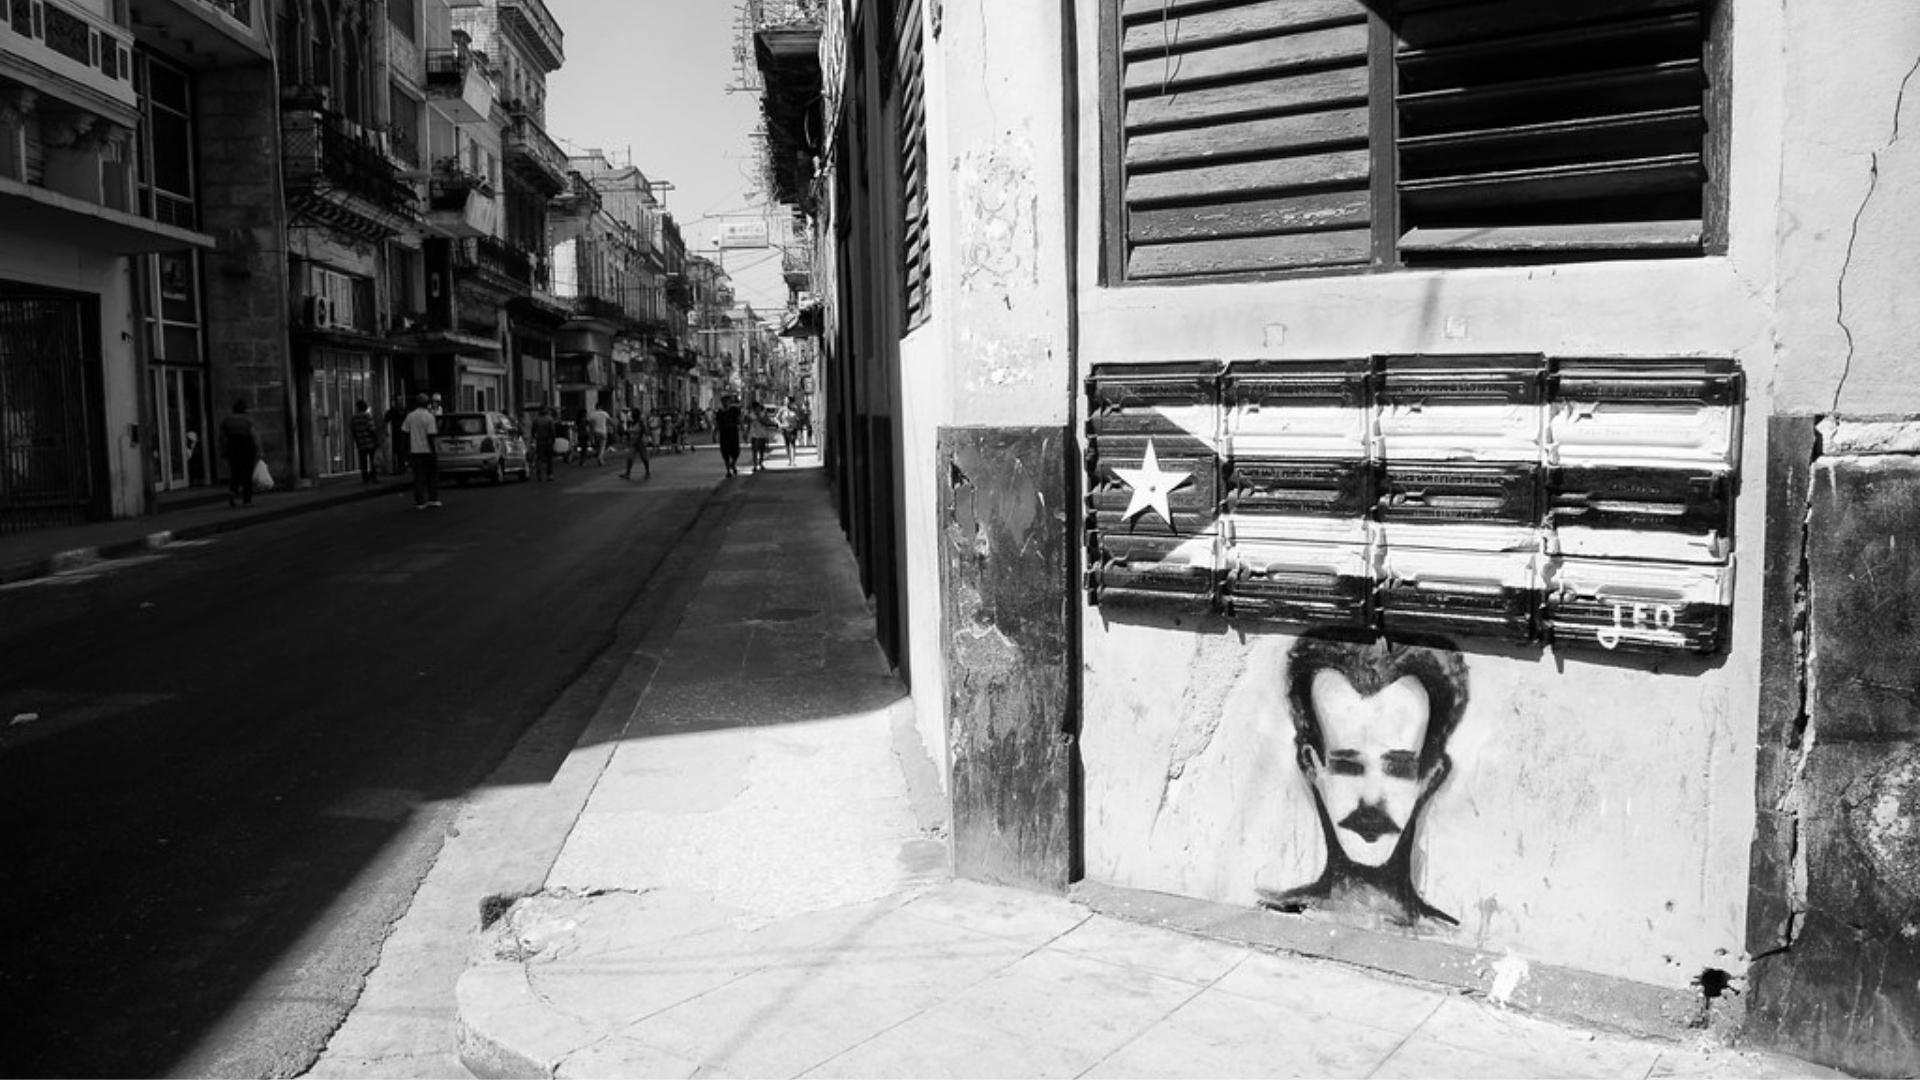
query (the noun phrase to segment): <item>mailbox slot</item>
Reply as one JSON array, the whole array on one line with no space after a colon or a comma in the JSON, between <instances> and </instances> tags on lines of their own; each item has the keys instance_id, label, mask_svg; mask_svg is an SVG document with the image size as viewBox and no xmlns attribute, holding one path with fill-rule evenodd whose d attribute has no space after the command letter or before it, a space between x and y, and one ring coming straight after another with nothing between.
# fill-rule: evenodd
<instances>
[{"instance_id":1,"label":"mailbox slot","mask_svg":"<svg viewBox=\"0 0 1920 1080\"><path fill-rule=\"evenodd\" d=\"M1382 373L1377 397L1379 442L1385 460L1535 462L1541 457L1543 357L1535 355L1500 355L1496 356L1392 356L1382 358Z\"/></svg>"},{"instance_id":2,"label":"mailbox slot","mask_svg":"<svg viewBox=\"0 0 1920 1080\"><path fill-rule=\"evenodd\" d=\"M1381 624L1387 631L1494 637L1517 642L1532 642L1538 637L1539 581L1536 556L1529 552L1464 552L1387 546L1382 553L1382 582L1377 599Z\"/></svg>"},{"instance_id":3,"label":"mailbox slot","mask_svg":"<svg viewBox=\"0 0 1920 1080\"><path fill-rule=\"evenodd\" d=\"M1609 651L1715 653L1725 648L1733 577L1733 566L1641 563L1559 557L1547 562L1545 618L1548 634L1556 646L1595 647Z\"/></svg>"},{"instance_id":4,"label":"mailbox slot","mask_svg":"<svg viewBox=\"0 0 1920 1080\"><path fill-rule=\"evenodd\" d=\"M1560 553L1574 556L1619 557L1693 562L1722 560L1727 556L1733 524L1733 482L1729 471L1711 467L1658 467L1647 465L1563 466L1548 469L1546 486L1549 517Z\"/></svg>"},{"instance_id":5,"label":"mailbox slot","mask_svg":"<svg viewBox=\"0 0 1920 1080\"><path fill-rule=\"evenodd\" d=\"M1089 447L1087 522L1089 528L1188 537L1211 529L1219 509L1219 465L1213 450L1201 440L1179 433L1145 436L1097 436ZM1129 519L1124 516L1134 501L1134 488L1117 470L1144 470L1148 446L1152 445L1157 471L1174 486L1167 493L1167 508L1173 515L1170 523L1162 519L1157 509L1144 509Z\"/></svg>"},{"instance_id":6,"label":"mailbox slot","mask_svg":"<svg viewBox=\"0 0 1920 1080\"><path fill-rule=\"evenodd\" d=\"M1539 467L1528 462L1503 465L1455 465L1389 462L1383 470L1378 506L1382 522L1467 523L1494 523L1535 527L1539 522Z\"/></svg>"},{"instance_id":7,"label":"mailbox slot","mask_svg":"<svg viewBox=\"0 0 1920 1080\"><path fill-rule=\"evenodd\" d=\"M1737 458L1740 407L1744 391L1744 379L1731 360L1600 360L1566 359L1555 361L1548 377L1547 435L1549 462L1574 465L1604 462L1656 462L1686 466L1732 468Z\"/></svg>"},{"instance_id":8,"label":"mailbox slot","mask_svg":"<svg viewBox=\"0 0 1920 1080\"><path fill-rule=\"evenodd\" d=\"M1217 537L1210 535L1187 538L1119 535L1102 532L1088 552L1087 584L1090 601L1096 604L1147 606L1186 610L1214 608L1218 597L1219 561Z\"/></svg>"},{"instance_id":9,"label":"mailbox slot","mask_svg":"<svg viewBox=\"0 0 1920 1080\"><path fill-rule=\"evenodd\" d=\"M1336 544L1235 538L1226 544L1224 602L1228 615L1262 621L1359 626L1371 625L1374 572L1372 552L1365 544Z\"/></svg>"},{"instance_id":10,"label":"mailbox slot","mask_svg":"<svg viewBox=\"0 0 1920 1080\"><path fill-rule=\"evenodd\" d=\"M1378 497L1376 487L1376 467L1364 460L1330 460L1253 458L1234 456L1225 474L1225 509L1236 514L1275 514L1349 518L1361 521L1368 517Z\"/></svg>"},{"instance_id":11,"label":"mailbox slot","mask_svg":"<svg viewBox=\"0 0 1920 1080\"><path fill-rule=\"evenodd\" d=\"M1219 364L1211 360L1179 363L1096 366L1085 384L1088 401L1087 430L1090 438L1125 435L1185 434L1217 445L1220 425Z\"/></svg>"},{"instance_id":12,"label":"mailbox slot","mask_svg":"<svg viewBox=\"0 0 1920 1080\"><path fill-rule=\"evenodd\" d=\"M1363 460L1370 454L1374 363L1369 359L1340 360L1239 362L1227 366L1222 382L1227 446L1235 457L1278 459L1317 458Z\"/></svg>"}]
</instances>

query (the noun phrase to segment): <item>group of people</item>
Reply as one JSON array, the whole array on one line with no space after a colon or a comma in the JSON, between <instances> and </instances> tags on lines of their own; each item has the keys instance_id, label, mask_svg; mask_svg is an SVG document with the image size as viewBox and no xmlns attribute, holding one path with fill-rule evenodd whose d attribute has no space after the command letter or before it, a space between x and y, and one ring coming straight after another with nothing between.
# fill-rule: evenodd
<instances>
[{"instance_id":1,"label":"group of people","mask_svg":"<svg viewBox=\"0 0 1920 1080\"><path fill-rule=\"evenodd\" d=\"M713 427L727 477L737 475L743 436L749 444L754 472L764 468L775 437L783 441L788 465L794 464L796 445L811 445L811 415L791 397L772 410L757 400L743 410L738 395L726 394L713 416ZM411 411L395 401L383 418L389 431L394 475L412 472L416 508L439 507L438 472L432 444L442 406L439 393L416 393ZM636 462L644 468L642 480L651 478L648 425L640 409L633 409L625 424L617 424L612 414L598 404L583 413L575 430L581 463L590 457L603 466L617 428L625 429L628 452L622 477L630 480ZM220 424L222 448L230 469L229 506L251 506L260 454L258 437L244 400L235 400L232 413ZM534 408L529 432L536 479L551 481L563 434L553 406L541 405ZM378 482L381 429L366 401L359 400L350 423L350 435L358 456L362 483ZM673 437L678 448L692 422L663 424L660 438Z\"/></svg>"},{"instance_id":2,"label":"group of people","mask_svg":"<svg viewBox=\"0 0 1920 1080\"><path fill-rule=\"evenodd\" d=\"M783 440L788 466L794 464L796 444L804 437L811 441L811 421L805 409L796 405L791 397L774 410L757 401L743 410L737 395L727 394L715 416L715 431L726 476L737 476L743 427L751 450L753 471L764 468L774 437Z\"/></svg>"}]
</instances>

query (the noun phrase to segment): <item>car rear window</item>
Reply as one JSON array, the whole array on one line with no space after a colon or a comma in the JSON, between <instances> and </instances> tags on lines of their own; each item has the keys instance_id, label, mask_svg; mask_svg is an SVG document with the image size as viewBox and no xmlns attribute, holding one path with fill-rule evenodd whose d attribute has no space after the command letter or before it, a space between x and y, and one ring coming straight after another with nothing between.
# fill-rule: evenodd
<instances>
[{"instance_id":1,"label":"car rear window","mask_svg":"<svg viewBox=\"0 0 1920 1080\"><path fill-rule=\"evenodd\" d=\"M450 414L441 416L439 423L439 434L453 436L486 434L487 429L485 417L477 414Z\"/></svg>"}]
</instances>

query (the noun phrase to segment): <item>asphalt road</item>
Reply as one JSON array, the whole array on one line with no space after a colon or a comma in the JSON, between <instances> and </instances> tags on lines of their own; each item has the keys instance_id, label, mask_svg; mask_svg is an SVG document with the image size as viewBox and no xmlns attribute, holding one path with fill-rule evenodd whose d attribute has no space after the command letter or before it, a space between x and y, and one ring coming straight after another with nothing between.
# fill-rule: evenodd
<instances>
[{"instance_id":1,"label":"asphalt road","mask_svg":"<svg viewBox=\"0 0 1920 1080\"><path fill-rule=\"evenodd\" d=\"M445 508L415 512L405 496L383 496L0 591L0 808L9 854L1 861L0 1072L14 1076L294 1076L307 1067L355 1000L386 932L432 863L459 802L612 642L616 625L720 477L710 460L675 462L649 485L619 480L616 468L561 467L559 482L448 488Z\"/></svg>"}]
</instances>

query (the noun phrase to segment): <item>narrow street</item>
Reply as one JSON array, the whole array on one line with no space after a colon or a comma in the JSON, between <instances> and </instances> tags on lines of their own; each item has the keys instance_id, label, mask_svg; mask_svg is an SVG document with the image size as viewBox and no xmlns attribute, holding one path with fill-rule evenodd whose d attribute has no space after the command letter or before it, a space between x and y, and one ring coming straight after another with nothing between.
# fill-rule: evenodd
<instances>
[{"instance_id":1,"label":"narrow street","mask_svg":"<svg viewBox=\"0 0 1920 1080\"><path fill-rule=\"evenodd\" d=\"M0 590L0 785L0 808L12 836L0 904L10 938L0 997L12 1036L1 1053L7 1075L293 1075L307 1066L353 1003L384 935L433 861L459 803L565 690L590 713L594 687L577 684L721 476L710 451L657 463L654 481L622 481L618 465L561 467L557 482L448 488L443 509L415 512L405 496L388 495Z\"/></svg>"}]
</instances>

